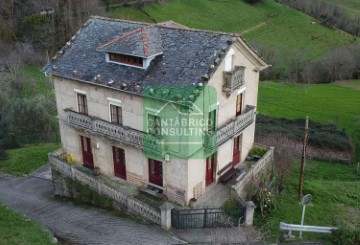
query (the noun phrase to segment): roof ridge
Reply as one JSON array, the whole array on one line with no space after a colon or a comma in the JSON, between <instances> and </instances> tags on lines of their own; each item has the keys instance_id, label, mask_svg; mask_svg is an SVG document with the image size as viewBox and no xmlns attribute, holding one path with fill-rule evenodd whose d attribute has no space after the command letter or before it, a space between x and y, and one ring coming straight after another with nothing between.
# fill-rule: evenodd
<instances>
[{"instance_id":1,"label":"roof ridge","mask_svg":"<svg viewBox=\"0 0 360 245\"><path fill-rule=\"evenodd\" d=\"M201 32L217 34L228 35L236 37L237 37L241 36L237 33L233 33L229 32L230 33L225 32L209 30L200 29L192 28L186 27L188 28L175 27L171 27L163 25L164 22L156 24L156 25L162 28L172 29L177 30L192 31L197 32Z\"/></svg>"},{"instance_id":2,"label":"roof ridge","mask_svg":"<svg viewBox=\"0 0 360 245\"><path fill-rule=\"evenodd\" d=\"M96 16L90 16L91 19L97 19L109 21L121 22L128 23L136 24L149 25L155 24L156 23L151 23L138 21L128 20L113 18L106 17L100 16L94 15Z\"/></svg>"},{"instance_id":3,"label":"roof ridge","mask_svg":"<svg viewBox=\"0 0 360 245\"><path fill-rule=\"evenodd\" d=\"M131 31L126 33L121 36L110 41L98 47L98 49L102 49L115 43L120 41L121 40L138 32L142 30L145 27L140 27L138 28L137 28Z\"/></svg>"},{"instance_id":4,"label":"roof ridge","mask_svg":"<svg viewBox=\"0 0 360 245\"><path fill-rule=\"evenodd\" d=\"M147 58L148 57L150 52L149 49L148 37L147 37L145 29L149 26L144 26L146 27L142 27L141 30L143 45L144 50L144 54Z\"/></svg>"}]
</instances>

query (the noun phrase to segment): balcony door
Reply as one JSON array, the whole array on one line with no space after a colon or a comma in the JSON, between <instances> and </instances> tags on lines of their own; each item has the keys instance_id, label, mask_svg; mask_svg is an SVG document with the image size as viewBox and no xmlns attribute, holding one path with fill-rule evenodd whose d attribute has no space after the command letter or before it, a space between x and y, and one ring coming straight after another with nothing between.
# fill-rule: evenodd
<instances>
[{"instance_id":1,"label":"balcony door","mask_svg":"<svg viewBox=\"0 0 360 245\"><path fill-rule=\"evenodd\" d=\"M91 146L91 142L90 138L84 137L85 136L80 136L81 142L82 151L83 161L83 165L86 167L93 169L94 167L93 156Z\"/></svg>"},{"instance_id":2,"label":"balcony door","mask_svg":"<svg viewBox=\"0 0 360 245\"><path fill-rule=\"evenodd\" d=\"M236 166L240 161L241 153L242 137L242 134L233 139L233 157L232 166Z\"/></svg>"},{"instance_id":3,"label":"balcony door","mask_svg":"<svg viewBox=\"0 0 360 245\"><path fill-rule=\"evenodd\" d=\"M149 182L156 185L161 186L163 186L163 174L162 163L163 162L151 159L150 159L148 160L149 174Z\"/></svg>"},{"instance_id":4,"label":"balcony door","mask_svg":"<svg viewBox=\"0 0 360 245\"><path fill-rule=\"evenodd\" d=\"M126 179L126 172L125 157L125 153L123 149L112 146L113 152L114 170L114 175L117 177L124 179Z\"/></svg>"},{"instance_id":5,"label":"balcony door","mask_svg":"<svg viewBox=\"0 0 360 245\"><path fill-rule=\"evenodd\" d=\"M212 156L206 159L206 167L205 178L205 182L206 186L208 186L214 182L214 176L215 166L216 158L216 154L213 154Z\"/></svg>"},{"instance_id":6,"label":"balcony door","mask_svg":"<svg viewBox=\"0 0 360 245\"><path fill-rule=\"evenodd\" d=\"M243 93L242 93L238 95L237 94L236 107L236 116L237 116L241 115L243 106Z\"/></svg>"}]
</instances>

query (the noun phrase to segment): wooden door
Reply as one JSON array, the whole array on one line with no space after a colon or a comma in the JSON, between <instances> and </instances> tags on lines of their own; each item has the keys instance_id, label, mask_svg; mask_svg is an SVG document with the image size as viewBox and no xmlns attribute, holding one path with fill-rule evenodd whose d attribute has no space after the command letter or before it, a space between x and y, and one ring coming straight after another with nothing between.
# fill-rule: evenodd
<instances>
[{"instance_id":1,"label":"wooden door","mask_svg":"<svg viewBox=\"0 0 360 245\"><path fill-rule=\"evenodd\" d=\"M114 170L115 176L116 176L123 179L126 179L126 172L125 157L125 153L123 149L112 146L113 152Z\"/></svg>"},{"instance_id":2,"label":"wooden door","mask_svg":"<svg viewBox=\"0 0 360 245\"><path fill-rule=\"evenodd\" d=\"M163 178L162 163L161 161L157 161L152 159L149 159L148 163L149 171L149 182L156 185L161 186L163 186Z\"/></svg>"},{"instance_id":3,"label":"wooden door","mask_svg":"<svg viewBox=\"0 0 360 245\"><path fill-rule=\"evenodd\" d=\"M206 175L205 179L206 187L214 182L214 178L215 162L216 156L215 154L210 157L206 159Z\"/></svg>"},{"instance_id":4,"label":"wooden door","mask_svg":"<svg viewBox=\"0 0 360 245\"><path fill-rule=\"evenodd\" d=\"M94 167L92 150L91 146L91 142L90 138L84 137L85 136L80 136L81 140L82 153L83 159L83 165L86 167L93 169Z\"/></svg>"},{"instance_id":5,"label":"wooden door","mask_svg":"<svg viewBox=\"0 0 360 245\"><path fill-rule=\"evenodd\" d=\"M242 135L239 135L233 139L233 158L232 165L234 166L240 162L241 152L242 139Z\"/></svg>"}]
</instances>

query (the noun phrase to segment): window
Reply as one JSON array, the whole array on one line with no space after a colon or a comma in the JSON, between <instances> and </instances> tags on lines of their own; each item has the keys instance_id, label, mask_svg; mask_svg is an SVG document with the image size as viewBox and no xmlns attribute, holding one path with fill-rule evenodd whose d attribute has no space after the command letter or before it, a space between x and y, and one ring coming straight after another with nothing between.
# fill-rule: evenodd
<instances>
[{"instance_id":1,"label":"window","mask_svg":"<svg viewBox=\"0 0 360 245\"><path fill-rule=\"evenodd\" d=\"M161 121L160 117L153 115L149 114L148 117L148 129L150 134L157 135L161 135Z\"/></svg>"},{"instance_id":2,"label":"window","mask_svg":"<svg viewBox=\"0 0 360 245\"><path fill-rule=\"evenodd\" d=\"M242 112L242 105L243 97L243 93L242 93L238 95L237 94L236 107L236 116L239 116Z\"/></svg>"},{"instance_id":3,"label":"window","mask_svg":"<svg viewBox=\"0 0 360 245\"><path fill-rule=\"evenodd\" d=\"M139 57L132 56L120 54L113 53L109 53L109 60L114 62L126 64L136 66L143 67L143 58Z\"/></svg>"},{"instance_id":4,"label":"window","mask_svg":"<svg viewBox=\"0 0 360 245\"><path fill-rule=\"evenodd\" d=\"M86 96L85 94L77 94L78 102L78 109L79 113L87 115L88 113L87 103Z\"/></svg>"},{"instance_id":5,"label":"window","mask_svg":"<svg viewBox=\"0 0 360 245\"><path fill-rule=\"evenodd\" d=\"M216 128L216 110L211 110L213 111L209 112L208 117L208 132L211 133L215 132Z\"/></svg>"},{"instance_id":6,"label":"window","mask_svg":"<svg viewBox=\"0 0 360 245\"><path fill-rule=\"evenodd\" d=\"M111 104L110 105L110 115L111 113L110 118L112 123L116 123L117 124L122 125L122 108L118 106Z\"/></svg>"}]
</instances>

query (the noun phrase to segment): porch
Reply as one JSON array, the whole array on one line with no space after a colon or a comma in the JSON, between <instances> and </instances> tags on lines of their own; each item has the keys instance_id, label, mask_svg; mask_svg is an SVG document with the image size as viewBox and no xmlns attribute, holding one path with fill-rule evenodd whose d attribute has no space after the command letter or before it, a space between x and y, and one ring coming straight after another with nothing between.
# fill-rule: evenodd
<instances>
[{"instance_id":1,"label":"porch","mask_svg":"<svg viewBox=\"0 0 360 245\"><path fill-rule=\"evenodd\" d=\"M273 147L268 147L268 151L258 160L247 160L241 163L236 166L236 173L230 180L225 183L215 183L208 188L203 195L199 197L193 205L196 208L204 208L219 207L223 206L224 202L232 197L238 197L245 201L246 195L246 187L255 180L253 179L263 173L272 166L273 158Z\"/></svg>"}]
</instances>

